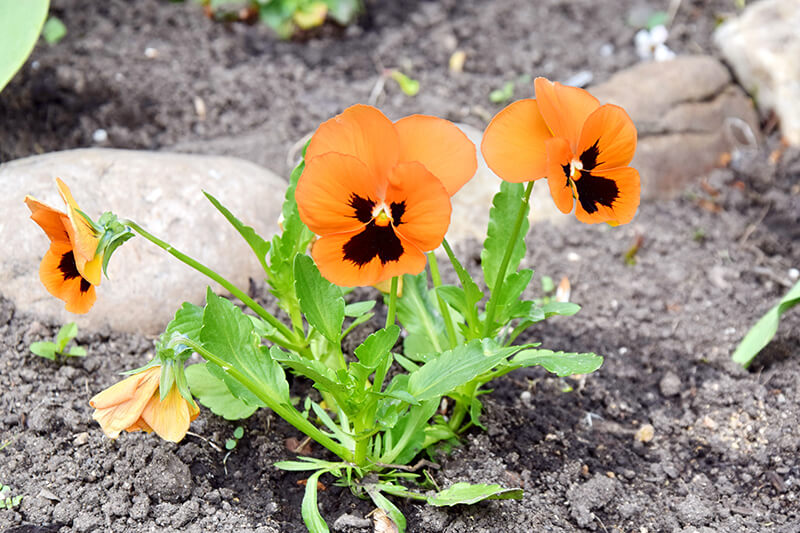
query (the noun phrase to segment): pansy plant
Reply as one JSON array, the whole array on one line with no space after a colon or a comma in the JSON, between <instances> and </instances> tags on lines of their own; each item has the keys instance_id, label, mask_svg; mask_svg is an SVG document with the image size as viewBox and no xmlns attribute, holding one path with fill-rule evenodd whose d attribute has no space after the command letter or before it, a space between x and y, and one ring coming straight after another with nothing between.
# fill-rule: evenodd
<instances>
[{"instance_id":1,"label":"pansy plant","mask_svg":"<svg viewBox=\"0 0 800 533\"><path fill-rule=\"evenodd\" d=\"M416 115L393 122L373 107L357 105L321 125L307 145L303 162L293 171L282 211L281 233L266 241L207 192L206 196L253 248L283 315L275 316L218 273L167 244L132 221L105 214L97 224L80 212L62 182L58 184L71 213L60 213L29 198L25 201L53 243L41 269L54 275L60 285L43 280L49 291L70 303L86 282L93 289L100 279L95 269L133 231L226 288L249 312L208 290L205 307L185 303L156 344L156 356L131 376L92 398L96 418L108 436L115 438L123 431L154 431L167 440L180 441L197 412L193 397L217 414L232 420L249 417L257 408L268 408L336 456L336 461L307 457L277 463L278 468L308 473L301 515L311 532L329 531L317 508L317 480L327 473L376 505L403 532L406 522L390 497L411 498L437 505L469 504L484 499L521 498L521 489L458 483L444 490L422 491L433 487L431 474L410 466L444 440L454 445L465 430L481 423L481 386L519 367L539 365L560 376L594 372L603 360L595 354L557 352L515 342L528 327L551 316L575 314L575 304L523 299L534 272L518 268L524 254L532 182L545 177L558 207L585 222L627 223L638 207L638 174L629 166L637 135L625 112L616 106L602 106L584 90L561 86L540 78L535 83L538 98L517 102L500 112L488 126L481 148L488 165L504 180L494 199L481 259L483 280L473 280L444 238L451 221L451 197L476 173L476 148L456 126L439 118ZM344 353L342 339L374 318L376 301L347 301L348 287L377 285L387 289L385 326L370 333L352 353ZM290 397L287 373L309 379L317 391L297 404ZM444 285L433 251L441 245L452 264L458 283ZM191 353L198 353L206 362L183 368ZM86 312L92 303L83 303L72 309Z\"/></svg>"}]
</instances>

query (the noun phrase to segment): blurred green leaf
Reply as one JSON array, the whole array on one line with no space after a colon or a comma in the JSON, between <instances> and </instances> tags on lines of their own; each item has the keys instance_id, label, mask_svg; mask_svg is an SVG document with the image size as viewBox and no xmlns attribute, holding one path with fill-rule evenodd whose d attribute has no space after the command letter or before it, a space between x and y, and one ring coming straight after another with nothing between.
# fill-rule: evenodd
<instances>
[{"instance_id":1,"label":"blurred green leaf","mask_svg":"<svg viewBox=\"0 0 800 533\"><path fill-rule=\"evenodd\" d=\"M498 104L502 104L509 101L512 97L513 99L515 84L513 81L506 81L502 87L502 88L491 91L489 95L489 100L493 103Z\"/></svg>"},{"instance_id":2,"label":"blurred green leaf","mask_svg":"<svg viewBox=\"0 0 800 533\"><path fill-rule=\"evenodd\" d=\"M30 351L38 356L46 358L51 360L55 360L56 358L57 347L55 343L47 341L41 342L35 342L30 345Z\"/></svg>"},{"instance_id":3,"label":"blurred green leaf","mask_svg":"<svg viewBox=\"0 0 800 533\"><path fill-rule=\"evenodd\" d=\"M736 349L732 357L733 361L747 368L755 357L770 341L777 331L782 314L800 303L800 281L798 281L783 297L776 306L772 308L750 329Z\"/></svg>"},{"instance_id":4,"label":"blurred green leaf","mask_svg":"<svg viewBox=\"0 0 800 533\"><path fill-rule=\"evenodd\" d=\"M391 70L390 77L396 81L404 93L409 96L415 96L420 91L420 85L418 81L409 77L397 70Z\"/></svg>"},{"instance_id":5,"label":"blurred green leaf","mask_svg":"<svg viewBox=\"0 0 800 533\"><path fill-rule=\"evenodd\" d=\"M49 0L0 0L0 92L22 66L33 50L46 18L49 6Z\"/></svg>"},{"instance_id":6,"label":"blurred green leaf","mask_svg":"<svg viewBox=\"0 0 800 533\"><path fill-rule=\"evenodd\" d=\"M67 35L67 28L63 22L58 18L54 16L50 16L45 23L42 30L42 36L48 44L55 44L62 40Z\"/></svg>"}]
</instances>

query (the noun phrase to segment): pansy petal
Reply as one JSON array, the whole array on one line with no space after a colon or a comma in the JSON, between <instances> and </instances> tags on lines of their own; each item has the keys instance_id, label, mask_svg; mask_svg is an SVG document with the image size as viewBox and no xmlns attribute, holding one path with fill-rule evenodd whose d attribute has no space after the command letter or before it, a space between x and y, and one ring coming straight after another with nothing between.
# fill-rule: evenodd
<instances>
[{"instance_id":1,"label":"pansy petal","mask_svg":"<svg viewBox=\"0 0 800 533\"><path fill-rule=\"evenodd\" d=\"M314 233L321 235L353 230L362 226L372 218L372 210L377 203L378 183L365 165L355 157L336 153L328 153L309 159L299 180L295 194L301 219Z\"/></svg>"},{"instance_id":2,"label":"pansy petal","mask_svg":"<svg viewBox=\"0 0 800 533\"><path fill-rule=\"evenodd\" d=\"M78 207L69 189L63 181L56 178L58 189L64 201L67 205L67 214L71 223L66 228L73 246L76 256L88 262L95 258L99 239L94 229L80 212ZM78 269L83 273L82 268L85 262L81 262ZM99 279L91 281L96 281L95 284L99 283ZM83 275L88 279L89 276Z\"/></svg>"},{"instance_id":3,"label":"pansy petal","mask_svg":"<svg viewBox=\"0 0 800 533\"><path fill-rule=\"evenodd\" d=\"M621 107L610 104L605 104L594 111L587 119L582 130L577 152L585 170L600 170L618 168L627 166L633 158L635 152L637 140L637 131L632 121L628 115Z\"/></svg>"},{"instance_id":4,"label":"pansy petal","mask_svg":"<svg viewBox=\"0 0 800 533\"><path fill-rule=\"evenodd\" d=\"M151 429L163 439L172 442L178 442L184 438L191 422L191 418L187 401L181 395L177 387L173 386L162 401L158 393L152 396L142 412L141 418Z\"/></svg>"},{"instance_id":5,"label":"pansy petal","mask_svg":"<svg viewBox=\"0 0 800 533\"><path fill-rule=\"evenodd\" d=\"M606 222L615 225L629 223L633 218L639 205L640 197L640 179L638 171L630 167L614 169L595 172L591 174L583 173L575 182L577 194L576 216L581 222L590 223Z\"/></svg>"},{"instance_id":6,"label":"pansy petal","mask_svg":"<svg viewBox=\"0 0 800 533\"><path fill-rule=\"evenodd\" d=\"M448 229L452 210L448 192L439 180L418 162L400 163L395 167L390 178L390 184L385 197L385 203L390 209L396 231L422 251L431 251L440 245Z\"/></svg>"},{"instance_id":7,"label":"pansy petal","mask_svg":"<svg viewBox=\"0 0 800 533\"><path fill-rule=\"evenodd\" d=\"M453 195L474 176L477 169L477 158L475 146L459 128L449 121L436 117L421 115L413 115L397 121L394 125L398 135L401 149L400 160L407 162L416 161L421 163L442 182L449 195Z\"/></svg>"},{"instance_id":8,"label":"pansy petal","mask_svg":"<svg viewBox=\"0 0 800 533\"><path fill-rule=\"evenodd\" d=\"M68 241L69 237L65 226L70 223L66 214L42 203L30 196L26 196L24 200L31 212L31 219L35 221L45 232L48 237L51 241Z\"/></svg>"},{"instance_id":9,"label":"pansy petal","mask_svg":"<svg viewBox=\"0 0 800 533\"><path fill-rule=\"evenodd\" d=\"M323 123L313 135L305 155L306 162L321 154L332 152L354 156L365 164L375 179L385 181L388 177L390 169L399 161L400 147L397 133L391 121L376 108L364 105L355 105L348 108L341 114Z\"/></svg>"},{"instance_id":10,"label":"pansy petal","mask_svg":"<svg viewBox=\"0 0 800 533\"><path fill-rule=\"evenodd\" d=\"M570 165L573 155L566 140L562 138L551 138L546 143L548 159L547 179L551 195L557 207L561 212L566 214L571 212L573 205L573 192L568 178L571 171Z\"/></svg>"},{"instance_id":11,"label":"pansy petal","mask_svg":"<svg viewBox=\"0 0 800 533\"><path fill-rule=\"evenodd\" d=\"M312 247L312 256L323 277L334 284L345 287L367 286L376 284L382 270L381 261L376 255L363 264L345 257L345 251L344 247L363 232L363 228L351 232L325 235L316 240Z\"/></svg>"},{"instance_id":12,"label":"pansy petal","mask_svg":"<svg viewBox=\"0 0 800 533\"><path fill-rule=\"evenodd\" d=\"M539 77L534 80L535 92L540 111L547 125L554 136L565 138L569 142L571 150L576 151L581 131L586 120L592 112L600 106L599 101L589 93L582 89L551 82L545 78Z\"/></svg>"},{"instance_id":13,"label":"pansy petal","mask_svg":"<svg viewBox=\"0 0 800 533\"><path fill-rule=\"evenodd\" d=\"M42 259L39 272L41 281L49 293L65 302L67 311L82 314L88 312L96 299L95 288L80 275L75 264L73 250L70 243L62 241L53 241L48 251Z\"/></svg>"},{"instance_id":14,"label":"pansy petal","mask_svg":"<svg viewBox=\"0 0 800 533\"><path fill-rule=\"evenodd\" d=\"M489 168L503 180L511 182L524 182L539 179L546 175L546 158L545 141L552 136L540 112L536 99L524 99L511 104L497 114L486 128L481 145L481 152Z\"/></svg>"},{"instance_id":15,"label":"pansy petal","mask_svg":"<svg viewBox=\"0 0 800 533\"><path fill-rule=\"evenodd\" d=\"M100 425L106 435L110 438L116 438L122 430L127 429L132 426L136 426L145 407L157 390L159 382L160 367L156 366L129 377L98 394L89 401L90 405L96 409L93 417ZM131 385L136 388L131 391ZM123 399L130 394L129 399Z\"/></svg>"}]
</instances>

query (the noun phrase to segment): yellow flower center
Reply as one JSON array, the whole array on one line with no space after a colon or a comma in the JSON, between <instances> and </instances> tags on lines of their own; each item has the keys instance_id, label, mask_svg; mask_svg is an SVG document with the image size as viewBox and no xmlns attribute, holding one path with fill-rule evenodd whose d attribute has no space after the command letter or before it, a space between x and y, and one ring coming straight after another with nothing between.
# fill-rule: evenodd
<instances>
[{"instance_id":1,"label":"yellow flower center","mask_svg":"<svg viewBox=\"0 0 800 533\"><path fill-rule=\"evenodd\" d=\"M578 159L572 159L570 163L570 179L574 179L577 174L583 169L583 163Z\"/></svg>"},{"instance_id":2,"label":"yellow flower center","mask_svg":"<svg viewBox=\"0 0 800 533\"><path fill-rule=\"evenodd\" d=\"M393 220L386 206L382 204L375 206L372 214L376 225L384 227L388 225L393 222Z\"/></svg>"}]
</instances>

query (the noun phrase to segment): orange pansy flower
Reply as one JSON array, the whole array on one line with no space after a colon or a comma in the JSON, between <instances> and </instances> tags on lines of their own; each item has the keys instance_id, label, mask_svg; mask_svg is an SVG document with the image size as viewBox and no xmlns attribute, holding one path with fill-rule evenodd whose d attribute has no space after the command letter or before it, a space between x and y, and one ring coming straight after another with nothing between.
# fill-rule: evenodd
<instances>
[{"instance_id":1,"label":"orange pansy flower","mask_svg":"<svg viewBox=\"0 0 800 533\"><path fill-rule=\"evenodd\" d=\"M632 121L622 108L609 104L602 105L587 91L538 78L534 82L537 98L518 101L510 105L495 116L487 128L482 143L481 149L488 166L505 181L524 182L547 177L551 194L558 208L568 214L576 204L575 214L580 221L588 223L607 222L614 225L630 222L638 209L640 194L640 180L638 172L629 166L636 148L637 133Z\"/></svg>"},{"instance_id":2,"label":"orange pansy flower","mask_svg":"<svg viewBox=\"0 0 800 533\"><path fill-rule=\"evenodd\" d=\"M109 438L116 439L122 430L130 432L139 431L156 432L162 439L178 443L187 433L190 422L198 416L200 410L195 403L188 401L181 396L177 386L173 385L165 398L161 400L159 390L161 366L157 365L138 372L104 390L92 398L89 403L95 410L93 417L101 426L104 432Z\"/></svg>"},{"instance_id":3,"label":"orange pansy flower","mask_svg":"<svg viewBox=\"0 0 800 533\"><path fill-rule=\"evenodd\" d=\"M312 137L306 152L306 166L299 180L295 194L301 219L319 238L312 247L312 255L322 275L330 281L342 286L368 286L408 272L415 275L424 269L426 261L425 253L439 246L448 228L451 212L450 197L474 175L477 167L475 147L457 127L448 121L430 116L414 115L393 123L378 110L370 106L356 105L322 124Z\"/></svg>"},{"instance_id":4,"label":"orange pansy flower","mask_svg":"<svg viewBox=\"0 0 800 533\"><path fill-rule=\"evenodd\" d=\"M31 217L45 232L50 240L51 244L40 265L40 279L47 290L54 296L65 301L67 310L74 313L87 313L96 300L95 288L101 281L102 254L97 254L99 238L91 224L82 215L69 189L60 179L56 179L58 189L67 207L66 213L45 205L30 196L26 196L25 202L31 211Z\"/></svg>"}]
</instances>

